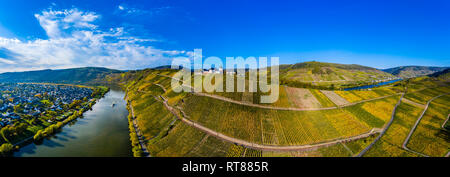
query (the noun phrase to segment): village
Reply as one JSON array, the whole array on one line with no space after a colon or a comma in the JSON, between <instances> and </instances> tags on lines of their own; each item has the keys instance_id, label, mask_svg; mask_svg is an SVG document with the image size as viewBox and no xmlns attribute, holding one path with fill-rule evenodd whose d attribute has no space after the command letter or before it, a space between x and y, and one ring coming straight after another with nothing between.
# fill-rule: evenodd
<instances>
[{"instance_id":1,"label":"village","mask_svg":"<svg viewBox=\"0 0 450 177\"><path fill-rule=\"evenodd\" d=\"M79 100L78 102L86 101L92 97L93 90L86 87L81 87L64 85L46 84L28 84L4 83L0 85L1 94L0 97L0 128L8 125L12 125L19 120L25 118L29 119L38 118L43 114L51 112L55 113L58 112L62 113L70 107L70 105ZM53 120L46 120L50 122Z\"/></svg>"}]
</instances>

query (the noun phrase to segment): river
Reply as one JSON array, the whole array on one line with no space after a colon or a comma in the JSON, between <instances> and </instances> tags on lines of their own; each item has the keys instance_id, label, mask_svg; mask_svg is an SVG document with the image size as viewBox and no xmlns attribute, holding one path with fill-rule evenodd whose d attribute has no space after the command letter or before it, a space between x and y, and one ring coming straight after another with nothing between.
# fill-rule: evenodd
<instances>
[{"instance_id":1,"label":"river","mask_svg":"<svg viewBox=\"0 0 450 177\"><path fill-rule=\"evenodd\" d=\"M349 88L345 88L344 91L358 90L363 89L367 89L375 87L377 87L385 85L396 82L401 80L402 79L398 79L396 80L392 80L384 82L376 83L378 84L368 85L355 87Z\"/></svg>"},{"instance_id":2,"label":"river","mask_svg":"<svg viewBox=\"0 0 450 177\"><path fill-rule=\"evenodd\" d=\"M34 143L29 144L23 147L18 151L14 152L14 156L21 157L127 157L132 156L131 145L129 138L129 134L127 117L128 113L125 100L123 100L125 92L115 89L111 89L108 93L93 106L91 111L84 112L83 117L79 118L74 122L63 127L62 131L48 138L44 139L42 143L38 145ZM112 107L113 102L117 105Z\"/></svg>"}]
</instances>

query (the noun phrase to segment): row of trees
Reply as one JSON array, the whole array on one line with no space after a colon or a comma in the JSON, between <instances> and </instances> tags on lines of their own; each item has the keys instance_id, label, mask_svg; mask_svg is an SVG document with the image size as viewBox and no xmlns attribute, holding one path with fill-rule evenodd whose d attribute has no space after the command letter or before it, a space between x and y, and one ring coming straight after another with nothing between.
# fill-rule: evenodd
<instances>
[{"instance_id":1,"label":"row of trees","mask_svg":"<svg viewBox=\"0 0 450 177\"><path fill-rule=\"evenodd\" d=\"M49 126L43 130L39 130L34 136L33 138L37 141L42 139L42 138L46 137L55 133L59 130L66 124L76 119L81 116L86 111L90 109L96 102L96 100L93 101L86 105L85 108L80 108L81 104L82 106L83 101L87 101L87 98L84 98L82 102L82 100L74 100L68 107L71 109L79 109L78 111L74 111L72 114L62 121L55 124L53 124ZM99 96L103 97L106 92L103 91L106 89L94 89L96 90L100 90L100 92L94 92L97 94L102 94Z\"/></svg>"},{"instance_id":2,"label":"row of trees","mask_svg":"<svg viewBox=\"0 0 450 177\"><path fill-rule=\"evenodd\" d=\"M88 104L86 104L84 108L81 108L83 102L89 101L85 98L82 100L76 100L70 104L62 108L65 110L56 112L50 110L45 113L40 115L40 118L34 118L30 116L26 117L25 119L30 119L29 122L32 125L38 124L41 117L45 120L49 119L56 123L52 124L44 129L37 131L33 138L33 139L37 141L43 138L53 134L57 132L66 124L76 119L82 115L86 111L90 109L95 104L96 100L93 101ZM4 127L0 130L0 136L6 141L0 147L0 156L5 155L15 149L11 143L10 139L20 136L25 135L29 125L26 123L18 121L12 125L8 125ZM104 87L96 87L92 96L96 98L100 98L104 96L104 94L108 92L110 88ZM77 109L72 114L62 121L56 122L56 116L64 111L66 111L69 109ZM23 105L18 105L18 106L13 108L19 112Z\"/></svg>"},{"instance_id":3,"label":"row of trees","mask_svg":"<svg viewBox=\"0 0 450 177\"><path fill-rule=\"evenodd\" d=\"M25 134L25 132L28 126L29 125L25 123L21 123L17 122L13 125L8 125L4 127L0 130L0 133L2 137L6 142L10 142L11 139L17 136L19 136Z\"/></svg>"},{"instance_id":4,"label":"row of trees","mask_svg":"<svg viewBox=\"0 0 450 177\"><path fill-rule=\"evenodd\" d=\"M1 145L0 148L0 156L7 156L13 149L14 151L14 146L12 144L8 143L5 143Z\"/></svg>"},{"instance_id":5,"label":"row of trees","mask_svg":"<svg viewBox=\"0 0 450 177\"><path fill-rule=\"evenodd\" d=\"M129 111L130 113L128 117L128 120L130 132L130 140L131 140L133 156L136 157L142 157L143 155L143 151L141 147L139 142L138 135L137 136L136 131L132 121L133 118L131 114L131 111Z\"/></svg>"},{"instance_id":6,"label":"row of trees","mask_svg":"<svg viewBox=\"0 0 450 177\"><path fill-rule=\"evenodd\" d=\"M55 133L59 130L66 124L76 119L82 115L87 109L86 109L83 108L78 111L76 111L71 115L67 117L67 118L60 122L58 122L49 126L43 130L39 130L34 136L34 140L40 140L45 137L46 137ZM89 107L91 104L88 105L88 106Z\"/></svg>"}]
</instances>

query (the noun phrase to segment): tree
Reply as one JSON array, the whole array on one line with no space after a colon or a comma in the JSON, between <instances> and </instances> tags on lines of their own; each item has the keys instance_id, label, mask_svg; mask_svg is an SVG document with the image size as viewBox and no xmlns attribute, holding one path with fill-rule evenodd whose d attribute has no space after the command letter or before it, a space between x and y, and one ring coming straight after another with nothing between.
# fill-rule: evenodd
<instances>
[{"instance_id":1,"label":"tree","mask_svg":"<svg viewBox=\"0 0 450 177\"><path fill-rule=\"evenodd\" d=\"M14 146L12 144L8 143L5 143L1 145L0 148L0 154L5 155L13 150L14 150Z\"/></svg>"},{"instance_id":2,"label":"tree","mask_svg":"<svg viewBox=\"0 0 450 177\"><path fill-rule=\"evenodd\" d=\"M34 140L41 140L43 137L43 131L42 130L38 130L38 132L34 135L33 139L34 137Z\"/></svg>"},{"instance_id":3,"label":"tree","mask_svg":"<svg viewBox=\"0 0 450 177\"><path fill-rule=\"evenodd\" d=\"M14 112L17 113L22 113L24 109L22 108L21 104L17 104L19 105L16 105L12 108L14 108Z\"/></svg>"}]
</instances>

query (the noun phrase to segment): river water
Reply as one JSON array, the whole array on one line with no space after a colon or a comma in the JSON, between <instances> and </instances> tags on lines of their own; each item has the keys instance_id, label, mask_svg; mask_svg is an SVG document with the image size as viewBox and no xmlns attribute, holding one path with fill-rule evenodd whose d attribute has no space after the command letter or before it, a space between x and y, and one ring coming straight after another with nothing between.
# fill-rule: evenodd
<instances>
[{"instance_id":1,"label":"river water","mask_svg":"<svg viewBox=\"0 0 450 177\"><path fill-rule=\"evenodd\" d=\"M42 143L38 145L34 143L29 144L23 147L18 151L14 152L14 156L21 157L125 157L132 156L131 145L129 138L129 134L127 117L128 113L125 100L123 100L125 92L112 89L108 93L93 106L91 110L84 113L82 118L78 118L75 122L65 125L61 132L51 137L45 139ZM112 107L113 102L117 105Z\"/></svg>"},{"instance_id":2,"label":"river water","mask_svg":"<svg viewBox=\"0 0 450 177\"><path fill-rule=\"evenodd\" d=\"M385 85L396 82L401 80L402 79L398 79L396 80L392 80L384 82L376 83L378 84L368 85L362 86L349 88L345 88L344 91L358 90L363 89L367 89L371 88Z\"/></svg>"}]
</instances>

